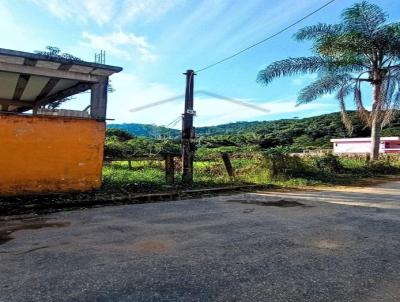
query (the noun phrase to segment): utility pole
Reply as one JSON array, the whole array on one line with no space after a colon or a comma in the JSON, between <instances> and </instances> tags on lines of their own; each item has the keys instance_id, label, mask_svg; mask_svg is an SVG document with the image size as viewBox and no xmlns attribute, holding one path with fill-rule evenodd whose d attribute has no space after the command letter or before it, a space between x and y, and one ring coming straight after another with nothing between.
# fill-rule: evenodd
<instances>
[{"instance_id":1,"label":"utility pole","mask_svg":"<svg viewBox=\"0 0 400 302\"><path fill-rule=\"evenodd\" d=\"M193 165L195 146L195 130L193 126L193 116L195 115L195 111L193 109L193 98L194 76L195 74L193 70L188 70L183 74L186 75L185 107L184 110L182 124L182 182L188 184L192 184L193 180Z\"/></svg>"}]
</instances>

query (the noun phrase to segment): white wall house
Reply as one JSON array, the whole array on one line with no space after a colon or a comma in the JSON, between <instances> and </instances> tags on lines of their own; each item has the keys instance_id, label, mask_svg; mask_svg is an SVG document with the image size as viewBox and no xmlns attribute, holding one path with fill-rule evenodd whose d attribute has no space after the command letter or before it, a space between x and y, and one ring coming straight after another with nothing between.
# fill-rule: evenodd
<instances>
[{"instance_id":1,"label":"white wall house","mask_svg":"<svg viewBox=\"0 0 400 302\"><path fill-rule=\"evenodd\" d=\"M371 144L371 138L370 137L366 138L352 138L330 139L333 144L333 152L336 154L347 154L368 153L370 152ZM381 137L380 144L380 153L388 154L389 153L400 153L400 137Z\"/></svg>"}]
</instances>

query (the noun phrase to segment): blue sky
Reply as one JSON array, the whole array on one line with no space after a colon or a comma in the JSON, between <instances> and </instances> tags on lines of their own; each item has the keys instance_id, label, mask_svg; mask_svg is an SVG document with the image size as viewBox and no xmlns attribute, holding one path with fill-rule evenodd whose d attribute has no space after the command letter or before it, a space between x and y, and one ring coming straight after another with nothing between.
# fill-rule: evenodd
<instances>
[{"instance_id":1,"label":"blue sky","mask_svg":"<svg viewBox=\"0 0 400 302\"><path fill-rule=\"evenodd\" d=\"M26 51L42 50L47 45L56 46L67 52L88 61L93 61L95 51L106 50L106 63L123 67L124 71L110 78L116 91L109 95L108 117L120 122L152 123L165 126L182 114L183 100L132 113L129 109L183 93L185 80L182 74L186 69L199 69L272 34L327 2L326 0L170 0L0 0L0 20L1 42L0 47ZM195 88L256 104L270 110L267 114L263 112L203 96L194 97L197 116L195 122L197 126L212 125L237 121L268 120L283 118L302 117L337 111L338 105L330 94L311 104L295 107L297 92L316 76L310 75L279 79L267 87L256 84L257 72L273 61L291 56L311 55L310 44L293 41L292 35L298 28L319 22L336 23L343 9L356 2L352 0L337 0L333 4L281 35L229 61L198 74L195 79ZM400 0L373 0L388 12L391 21L400 21ZM63 106L67 108L84 108L88 101L88 95L83 94Z\"/></svg>"}]
</instances>

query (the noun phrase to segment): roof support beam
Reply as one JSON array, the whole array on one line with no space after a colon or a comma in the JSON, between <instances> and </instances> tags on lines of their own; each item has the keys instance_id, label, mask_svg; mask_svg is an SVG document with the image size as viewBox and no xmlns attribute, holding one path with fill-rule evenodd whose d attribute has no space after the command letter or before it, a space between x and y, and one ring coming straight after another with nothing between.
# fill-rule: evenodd
<instances>
[{"instance_id":1,"label":"roof support beam","mask_svg":"<svg viewBox=\"0 0 400 302\"><path fill-rule=\"evenodd\" d=\"M33 108L33 107L35 103L33 102L24 101L14 100L6 100L0 99L0 105L3 106L22 106L26 107Z\"/></svg>"},{"instance_id":2,"label":"roof support beam","mask_svg":"<svg viewBox=\"0 0 400 302\"><path fill-rule=\"evenodd\" d=\"M54 94L46 97L40 100L39 100L35 103L35 107L39 107L44 106L52 102L63 99L76 94L80 93L89 89L90 89L93 84L87 83L81 83L74 86Z\"/></svg>"},{"instance_id":3,"label":"roof support beam","mask_svg":"<svg viewBox=\"0 0 400 302\"><path fill-rule=\"evenodd\" d=\"M17 82L13 96L13 100L19 100L23 94L24 91L30 78L30 76L25 74L20 74Z\"/></svg>"},{"instance_id":4,"label":"roof support beam","mask_svg":"<svg viewBox=\"0 0 400 302\"><path fill-rule=\"evenodd\" d=\"M52 90L58 83L60 80L61 79L51 78L50 78L46 85L43 88L37 97L36 100L40 100L48 96L48 95ZM61 64L58 68L58 70L62 70L66 71L68 70L73 66L70 64Z\"/></svg>"},{"instance_id":5,"label":"roof support beam","mask_svg":"<svg viewBox=\"0 0 400 302\"><path fill-rule=\"evenodd\" d=\"M26 74L46 77L62 79L73 80L82 82L95 83L100 82L103 77L84 73L68 71L55 69L43 68L44 67L31 66L15 64L0 62L0 71L6 72Z\"/></svg>"},{"instance_id":6,"label":"roof support beam","mask_svg":"<svg viewBox=\"0 0 400 302\"><path fill-rule=\"evenodd\" d=\"M23 94L28 82L30 78L30 75L24 74L20 74L18 80L14 93L13 98L13 100L20 100ZM29 59L25 58L24 61L23 65L30 66L35 66L37 62L37 60Z\"/></svg>"}]
</instances>

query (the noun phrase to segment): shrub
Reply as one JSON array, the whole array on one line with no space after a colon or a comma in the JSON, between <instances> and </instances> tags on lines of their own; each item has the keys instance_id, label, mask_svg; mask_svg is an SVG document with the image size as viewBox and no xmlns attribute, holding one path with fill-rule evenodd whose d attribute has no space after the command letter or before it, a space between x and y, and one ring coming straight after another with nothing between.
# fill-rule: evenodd
<instances>
[{"instance_id":1,"label":"shrub","mask_svg":"<svg viewBox=\"0 0 400 302\"><path fill-rule=\"evenodd\" d=\"M264 154L267 164L267 168L271 177L283 176L284 177L299 177L304 176L310 173L309 168L301 158L297 156L289 156L291 155L275 152L277 153L266 153Z\"/></svg>"},{"instance_id":2,"label":"shrub","mask_svg":"<svg viewBox=\"0 0 400 302\"><path fill-rule=\"evenodd\" d=\"M302 149L294 146L278 146L273 148L265 149L264 152L265 154L278 155L288 154L293 153L298 153L302 152Z\"/></svg>"},{"instance_id":3,"label":"shrub","mask_svg":"<svg viewBox=\"0 0 400 302\"><path fill-rule=\"evenodd\" d=\"M105 142L104 149L104 155L105 157L109 157L120 158L125 156L127 152L127 148L128 149L126 144L114 138L107 138Z\"/></svg>"},{"instance_id":4,"label":"shrub","mask_svg":"<svg viewBox=\"0 0 400 302\"><path fill-rule=\"evenodd\" d=\"M368 171L372 174L386 174L395 173L397 169L393 166L391 165L390 161L384 160L378 160L371 162L367 162L365 168Z\"/></svg>"},{"instance_id":5,"label":"shrub","mask_svg":"<svg viewBox=\"0 0 400 302\"><path fill-rule=\"evenodd\" d=\"M343 169L343 167L338 157L334 155L330 154L329 154L318 157L314 158L314 159L313 163L318 170L323 173L328 174L332 174L341 172Z\"/></svg>"},{"instance_id":6,"label":"shrub","mask_svg":"<svg viewBox=\"0 0 400 302\"><path fill-rule=\"evenodd\" d=\"M134 138L134 136L127 132L123 130L115 128L107 128L106 133L106 137L115 137L119 140L122 141L126 141Z\"/></svg>"}]
</instances>

